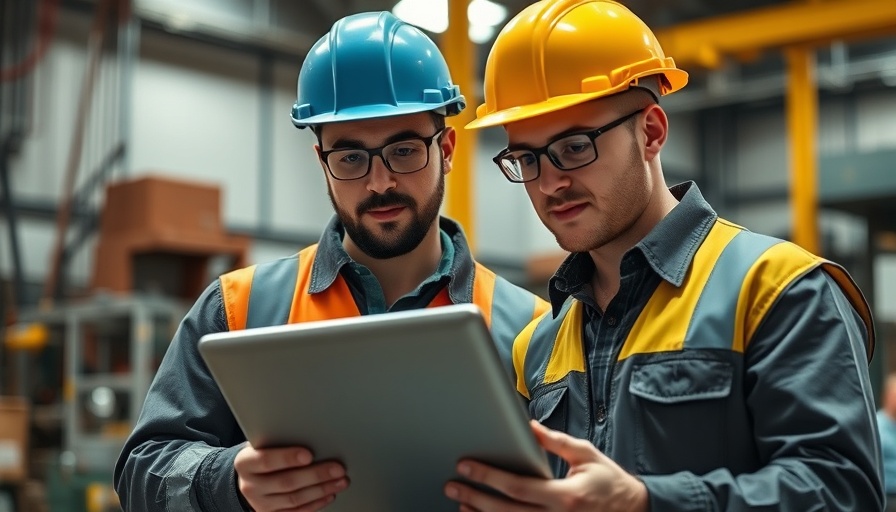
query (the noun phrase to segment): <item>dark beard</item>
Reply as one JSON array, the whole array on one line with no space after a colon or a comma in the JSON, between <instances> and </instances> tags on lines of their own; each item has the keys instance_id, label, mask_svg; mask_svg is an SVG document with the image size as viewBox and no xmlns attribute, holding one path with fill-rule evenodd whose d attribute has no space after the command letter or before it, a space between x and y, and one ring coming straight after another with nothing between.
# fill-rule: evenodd
<instances>
[{"instance_id":1,"label":"dark beard","mask_svg":"<svg viewBox=\"0 0 896 512\"><path fill-rule=\"evenodd\" d=\"M410 196L391 190L384 194L372 195L357 206L355 219L337 205L328 186L328 192L335 211L346 233L360 250L374 259L388 259L404 255L418 247L438 217L445 191L444 161L440 167L440 176L436 190L418 212L417 202ZM411 223L402 230L397 222L388 222L381 225L385 235L379 235L363 226L359 219L367 210L390 206L405 206L412 212Z\"/></svg>"}]
</instances>

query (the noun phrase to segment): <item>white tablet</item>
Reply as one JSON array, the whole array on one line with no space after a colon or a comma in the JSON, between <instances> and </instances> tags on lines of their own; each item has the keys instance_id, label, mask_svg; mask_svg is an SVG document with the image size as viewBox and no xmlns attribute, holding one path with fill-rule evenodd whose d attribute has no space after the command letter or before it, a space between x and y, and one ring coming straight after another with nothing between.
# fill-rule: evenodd
<instances>
[{"instance_id":1,"label":"white tablet","mask_svg":"<svg viewBox=\"0 0 896 512\"><path fill-rule=\"evenodd\" d=\"M249 442L255 447L304 446L312 450L317 460L338 460L345 464L351 484L327 510L340 511L455 511L458 505L443 496L444 483L460 479L455 470L458 459L470 457L521 474L550 478L551 474L546 455L531 433L525 408L501 362L478 306L466 304L212 334L202 337L198 348Z\"/></svg>"}]
</instances>

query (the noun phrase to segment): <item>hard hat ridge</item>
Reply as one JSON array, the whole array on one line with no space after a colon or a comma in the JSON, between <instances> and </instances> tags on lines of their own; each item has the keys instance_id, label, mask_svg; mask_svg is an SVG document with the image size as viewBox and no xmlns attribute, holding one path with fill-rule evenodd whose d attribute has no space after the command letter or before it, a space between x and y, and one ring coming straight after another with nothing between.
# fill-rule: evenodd
<instances>
[{"instance_id":1,"label":"hard hat ridge","mask_svg":"<svg viewBox=\"0 0 896 512\"><path fill-rule=\"evenodd\" d=\"M292 122L299 128L318 124L434 111L448 116L458 114L466 104L457 85L453 84L445 59L433 41L417 28L400 20L388 12L370 12L348 16L337 21L329 32L318 40L310 50L300 70L297 86L297 99L292 111Z\"/></svg>"},{"instance_id":2,"label":"hard hat ridge","mask_svg":"<svg viewBox=\"0 0 896 512\"><path fill-rule=\"evenodd\" d=\"M634 86L659 83L659 87L646 87L657 95L668 94L684 87L687 82L687 73L677 68L672 58L666 57L654 34L643 21L624 6L612 0L542 0L527 7L511 20L498 35L489 55L485 71L484 89L485 103L476 108L477 119L465 126L472 129L506 124L560 110L598 98L622 92Z\"/></svg>"}]
</instances>

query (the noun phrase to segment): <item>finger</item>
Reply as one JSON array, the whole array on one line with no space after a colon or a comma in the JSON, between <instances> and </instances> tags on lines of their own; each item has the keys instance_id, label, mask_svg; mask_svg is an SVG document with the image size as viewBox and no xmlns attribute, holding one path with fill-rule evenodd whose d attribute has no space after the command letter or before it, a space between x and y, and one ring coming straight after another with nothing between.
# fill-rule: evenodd
<instances>
[{"instance_id":1,"label":"finger","mask_svg":"<svg viewBox=\"0 0 896 512\"><path fill-rule=\"evenodd\" d=\"M245 496L259 496L293 493L301 490L345 477L345 470L342 465L332 462L323 462L300 468L284 470L271 473L240 475L239 486Z\"/></svg>"},{"instance_id":2,"label":"finger","mask_svg":"<svg viewBox=\"0 0 896 512\"><path fill-rule=\"evenodd\" d=\"M306 466L312 462L313 458L312 454L308 449L301 447L271 448L265 449L256 449L247 444L237 455L234 462L236 470L243 473L268 473L296 467Z\"/></svg>"},{"instance_id":3,"label":"finger","mask_svg":"<svg viewBox=\"0 0 896 512\"><path fill-rule=\"evenodd\" d=\"M445 495L450 499L459 502L461 511L476 512L492 512L496 511L507 512L534 512L543 509L539 507L530 504L515 502L508 499L486 493L464 484L457 482L449 482L444 489Z\"/></svg>"},{"instance_id":4,"label":"finger","mask_svg":"<svg viewBox=\"0 0 896 512\"><path fill-rule=\"evenodd\" d=\"M589 442L585 440L575 438L564 433L550 429L531 419L530 424L537 439L542 446L547 450L559 456L570 463L571 466L576 466L587 463L600 461L601 457L600 451Z\"/></svg>"},{"instance_id":5,"label":"finger","mask_svg":"<svg viewBox=\"0 0 896 512\"><path fill-rule=\"evenodd\" d=\"M268 496L265 503L269 510L286 511L309 511L320 510L330 503L335 499L335 495L347 489L349 484L348 479L342 478L334 481L327 482L290 493Z\"/></svg>"},{"instance_id":6,"label":"finger","mask_svg":"<svg viewBox=\"0 0 896 512\"><path fill-rule=\"evenodd\" d=\"M549 498L549 491L547 487L551 480L521 476L505 471L471 460L463 460L458 465L458 473L467 479L498 491L511 499L522 503L545 504Z\"/></svg>"},{"instance_id":7,"label":"finger","mask_svg":"<svg viewBox=\"0 0 896 512\"><path fill-rule=\"evenodd\" d=\"M330 495L326 497L301 507L294 512L316 512L322 510L334 501L336 497L334 495Z\"/></svg>"}]
</instances>

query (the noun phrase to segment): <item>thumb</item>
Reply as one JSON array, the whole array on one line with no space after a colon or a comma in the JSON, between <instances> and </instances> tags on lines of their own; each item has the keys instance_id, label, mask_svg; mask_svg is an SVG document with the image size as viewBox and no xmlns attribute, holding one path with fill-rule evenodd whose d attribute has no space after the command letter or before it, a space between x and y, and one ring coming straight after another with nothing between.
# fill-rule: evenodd
<instances>
[{"instance_id":1,"label":"thumb","mask_svg":"<svg viewBox=\"0 0 896 512\"><path fill-rule=\"evenodd\" d=\"M550 452L555 454L567 461L573 467L587 463L596 462L600 460L600 453L590 442L576 438L564 433L547 428L534 420L530 420L530 425L536 438L543 448Z\"/></svg>"}]
</instances>

